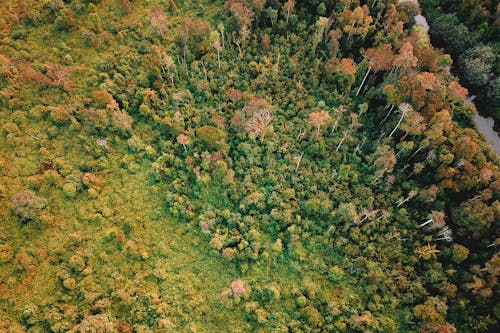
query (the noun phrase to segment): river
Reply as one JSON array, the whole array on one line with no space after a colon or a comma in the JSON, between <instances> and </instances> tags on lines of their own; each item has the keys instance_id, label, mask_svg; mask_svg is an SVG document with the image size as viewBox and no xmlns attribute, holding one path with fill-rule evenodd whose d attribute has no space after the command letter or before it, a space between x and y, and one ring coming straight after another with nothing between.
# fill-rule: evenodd
<instances>
[{"instance_id":1,"label":"river","mask_svg":"<svg viewBox=\"0 0 500 333\"><path fill-rule=\"evenodd\" d=\"M485 138L487 142L491 145L497 156L500 156L500 139L497 132L494 129L494 120L490 117L484 117L478 114L475 114L474 118L476 125Z\"/></svg>"}]
</instances>

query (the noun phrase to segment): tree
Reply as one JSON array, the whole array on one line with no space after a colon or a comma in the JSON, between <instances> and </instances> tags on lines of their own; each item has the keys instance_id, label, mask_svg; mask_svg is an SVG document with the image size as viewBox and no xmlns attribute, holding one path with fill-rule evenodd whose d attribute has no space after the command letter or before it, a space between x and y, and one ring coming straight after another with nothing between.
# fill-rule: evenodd
<instances>
[{"instance_id":1,"label":"tree","mask_svg":"<svg viewBox=\"0 0 500 333\"><path fill-rule=\"evenodd\" d=\"M222 46L220 41L218 38L214 43L214 48L216 49L217 53L218 68L220 69L221 67L221 61L220 54L222 50Z\"/></svg>"},{"instance_id":2,"label":"tree","mask_svg":"<svg viewBox=\"0 0 500 333\"><path fill-rule=\"evenodd\" d=\"M435 113L432 118L426 131L425 130L425 135L429 138L432 143L436 145L440 142L445 140L444 134L450 131L454 128L454 124L452 120L451 116L448 110L444 109Z\"/></svg>"},{"instance_id":3,"label":"tree","mask_svg":"<svg viewBox=\"0 0 500 333\"><path fill-rule=\"evenodd\" d=\"M377 168L377 174L378 174L377 178L381 177L381 176L387 172L392 172L397 161L395 155L394 151L391 146L385 145L379 145L377 149L373 155L374 164Z\"/></svg>"},{"instance_id":4,"label":"tree","mask_svg":"<svg viewBox=\"0 0 500 333\"><path fill-rule=\"evenodd\" d=\"M448 94L451 98L454 101L458 101L463 102L468 96L468 90L460 85L457 81L451 81L448 87Z\"/></svg>"},{"instance_id":5,"label":"tree","mask_svg":"<svg viewBox=\"0 0 500 333\"><path fill-rule=\"evenodd\" d=\"M462 158L468 161L472 160L479 151L478 144L475 139L468 135L464 134L457 138L454 144L454 151L457 158Z\"/></svg>"},{"instance_id":6,"label":"tree","mask_svg":"<svg viewBox=\"0 0 500 333\"><path fill-rule=\"evenodd\" d=\"M334 29L329 31L328 36L328 46L333 56L336 56L340 48L340 40L342 36L342 30L338 29Z\"/></svg>"},{"instance_id":7,"label":"tree","mask_svg":"<svg viewBox=\"0 0 500 333\"><path fill-rule=\"evenodd\" d=\"M191 54L196 58L198 58L205 53L210 46L210 33L211 31L209 23L203 20L199 19L195 19L185 18L182 23L180 27L180 40L182 44L184 60L187 61L188 56Z\"/></svg>"},{"instance_id":8,"label":"tree","mask_svg":"<svg viewBox=\"0 0 500 333\"><path fill-rule=\"evenodd\" d=\"M456 243L452 245L452 255L451 260L455 263L459 264L466 260L467 259L470 252L469 249L462 245Z\"/></svg>"},{"instance_id":9,"label":"tree","mask_svg":"<svg viewBox=\"0 0 500 333\"><path fill-rule=\"evenodd\" d=\"M423 72L418 74L417 73L417 78L424 89L432 91L436 90L439 86L439 82L438 79L435 74L428 72Z\"/></svg>"},{"instance_id":10,"label":"tree","mask_svg":"<svg viewBox=\"0 0 500 333\"><path fill-rule=\"evenodd\" d=\"M398 207L402 206L405 203L417 196L418 192L418 191L413 190L409 192L407 197L399 201L397 207Z\"/></svg>"},{"instance_id":11,"label":"tree","mask_svg":"<svg viewBox=\"0 0 500 333\"><path fill-rule=\"evenodd\" d=\"M295 0L288 0L283 6L284 13L285 13L286 22L288 25L289 19L294 9L295 5Z\"/></svg>"},{"instance_id":12,"label":"tree","mask_svg":"<svg viewBox=\"0 0 500 333\"><path fill-rule=\"evenodd\" d=\"M181 144L186 152L187 152L186 144L189 144L190 142L190 138L186 135L182 133L177 138L177 142Z\"/></svg>"},{"instance_id":13,"label":"tree","mask_svg":"<svg viewBox=\"0 0 500 333\"><path fill-rule=\"evenodd\" d=\"M475 87L487 87L490 81L493 77L493 66L497 60L497 56L494 51L493 48L487 45L480 44L466 51L459 59L464 79L470 84Z\"/></svg>"},{"instance_id":14,"label":"tree","mask_svg":"<svg viewBox=\"0 0 500 333\"><path fill-rule=\"evenodd\" d=\"M309 114L310 122L312 126L317 128L317 136L319 136L321 126L325 125L328 121L330 117L327 111L321 111L319 112L314 112Z\"/></svg>"},{"instance_id":15,"label":"tree","mask_svg":"<svg viewBox=\"0 0 500 333\"><path fill-rule=\"evenodd\" d=\"M246 285L244 281L240 279L238 279L231 282L231 286L232 294L234 298L238 298L243 296L247 293L247 289Z\"/></svg>"},{"instance_id":16,"label":"tree","mask_svg":"<svg viewBox=\"0 0 500 333\"><path fill-rule=\"evenodd\" d=\"M432 297L428 297L426 301L422 304L415 306L414 310L414 314L416 318L420 320L421 324L419 332L422 333L456 333L457 331L453 325L446 322L446 316L448 308L446 304L446 299L434 296Z\"/></svg>"},{"instance_id":17,"label":"tree","mask_svg":"<svg viewBox=\"0 0 500 333\"><path fill-rule=\"evenodd\" d=\"M366 51L365 55L370 61L370 66L375 72L382 71L389 71L393 66L394 58L395 56L392 50L392 46L389 44L381 44L375 48L371 48Z\"/></svg>"},{"instance_id":18,"label":"tree","mask_svg":"<svg viewBox=\"0 0 500 333\"><path fill-rule=\"evenodd\" d=\"M46 65L47 69L46 76L51 80L51 84L57 86L62 86L66 89L70 89L72 85L70 78L71 72L69 68L59 63L55 63Z\"/></svg>"},{"instance_id":19,"label":"tree","mask_svg":"<svg viewBox=\"0 0 500 333\"><path fill-rule=\"evenodd\" d=\"M405 139L407 135L421 135L426 128L426 124L425 119L420 113L412 109L411 108L408 112L401 125L400 128L405 131L405 134L401 140Z\"/></svg>"},{"instance_id":20,"label":"tree","mask_svg":"<svg viewBox=\"0 0 500 333\"><path fill-rule=\"evenodd\" d=\"M426 246L419 247L416 251L419 257L419 258L423 258L425 260L437 259L437 254L441 252L441 251L437 249L435 244L430 246L429 242Z\"/></svg>"},{"instance_id":21,"label":"tree","mask_svg":"<svg viewBox=\"0 0 500 333\"><path fill-rule=\"evenodd\" d=\"M13 212L24 222L28 221L33 220L38 216L41 210L45 208L47 204L46 200L37 196L33 191L29 190L24 190L14 195L11 199L11 202L13 206Z\"/></svg>"},{"instance_id":22,"label":"tree","mask_svg":"<svg viewBox=\"0 0 500 333\"><path fill-rule=\"evenodd\" d=\"M390 108L386 115L382 121L383 123L388 118L394 108L395 105L400 105L403 99L403 95L401 92L395 85L391 84L387 84L382 88L383 92L386 97L387 103L385 109Z\"/></svg>"},{"instance_id":23,"label":"tree","mask_svg":"<svg viewBox=\"0 0 500 333\"><path fill-rule=\"evenodd\" d=\"M151 24L152 26L157 29L160 34L162 38L165 38L165 34L170 25L170 22L167 17L163 10L162 10L158 8L152 11L150 15L151 19L150 18Z\"/></svg>"},{"instance_id":24,"label":"tree","mask_svg":"<svg viewBox=\"0 0 500 333\"><path fill-rule=\"evenodd\" d=\"M365 55L369 60L369 65L366 73L357 91L356 95L357 97L362 88L371 70L378 71L386 71L391 69L393 65L394 60L394 55L392 52L392 46L387 44L383 44L375 48L371 48L366 51Z\"/></svg>"},{"instance_id":25,"label":"tree","mask_svg":"<svg viewBox=\"0 0 500 333\"><path fill-rule=\"evenodd\" d=\"M446 225L445 224L445 213L441 211L433 211L428 215L428 220L418 226L418 228L421 228L431 223L432 229L437 229L441 228Z\"/></svg>"},{"instance_id":26,"label":"tree","mask_svg":"<svg viewBox=\"0 0 500 333\"><path fill-rule=\"evenodd\" d=\"M250 117L246 120L245 127L251 139L255 139L264 135L267 131L270 125L272 118L273 107L271 105L268 101L262 98L253 97L249 99L245 105L244 111Z\"/></svg>"},{"instance_id":27,"label":"tree","mask_svg":"<svg viewBox=\"0 0 500 333\"><path fill-rule=\"evenodd\" d=\"M248 5L246 0L229 0L225 2L224 7L230 10L230 11L235 17L238 22L239 26L239 33L242 43L245 44L248 37L250 33L250 26L252 22L254 17L254 13Z\"/></svg>"},{"instance_id":28,"label":"tree","mask_svg":"<svg viewBox=\"0 0 500 333\"><path fill-rule=\"evenodd\" d=\"M320 16L316 22L315 27L315 33L313 38L312 53L315 54L316 52L317 47L322 40L324 34L330 23L330 21L328 18Z\"/></svg>"},{"instance_id":29,"label":"tree","mask_svg":"<svg viewBox=\"0 0 500 333\"><path fill-rule=\"evenodd\" d=\"M389 135L389 137L393 137L392 136L399 127L406 116L410 110L413 110L412 106L410 104L406 103L403 103L399 105L398 108L400 110L401 116L396 126Z\"/></svg>"},{"instance_id":30,"label":"tree","mask_svg":"<svg viewBox=\"0 0 500 333\"><path fill-rule=\"evenodd\" d=\"M351 35L358 35L365 36L368 32L369 27L373 20L370 15L369 8L365 5L361 6L363 7L358 6L352 11L348 9L344 10L340 15L339 20L343 27L344 32L348 32L347 40L349 40Z\"/></svg>"},{"instance_id":31,"label":"tree","mask_svg":"<svg viewBox=\"0 0 500 333\"><path fill-rule=\"evenodd\" d=\"M222 131L212 126L206 125L200 127L196 129L196 135L208 148L213 149L218 148L222 144L225 139L226 134ZM182 136L181 139L185 139Z\"/></svg>"},{"instance_id":32,"label":"tree","mask_svg":"<svg viewBox=\"0 0 500 333\"><path fill-rule=\"evenodd\" d=\"M444 14L442 15L437 15L432 17L431 22L431 28L430 33L437 46L446 48L451 51L452 56L456 57L477 43L478 36L475 32L470 32L464 24L460 23L457 17L453 14Z\"/></svg>"},{"instance_id":33,"label":"tree","mask_svg":"<svg viewBox=\"0 0 500 333\"><path fill-rule=\"evenodd\" d=\"M326 66L336 73L336 77L338 80L339 84L345 87L345 91L344 96L348 96L351 91L351 87L355 79L355 75L357 70L355 62L349 58L344 58L340 61L336 58L332 58L327 62Z\"/></svg>"},{"instance_id":34,"label":"tree","mask_svg":"<svg viewBox=\"0 0 500 333\"><path fill-rule=\"evenodd\" d=\"M466 228L473 231L486 230L488 229L495 219L495 212L494 208L486 203L479 199L474 200L469 200L464 202L458 207L452 210L452 220L457 226L461 227Z\"/></svg>"},{"instance_id":35,"label":"tree","mask_svg":"<svg viewBox=\"0 0 500 333\"><path fill-rule=\"evenodd\" d=\"M336 151L337 153L340 149L346 138L349 137L350 133L349 131L345 130L341 133L343 133L343 135L336 149Z\"/></svg>"},{"instance_id":36,"label":"tree","mask_svg":"<svg viewBox=\"0 0 500 333\"><path fill-rule=\"evenodd\" d=\"M415 67L416 67L418 62L418 58L414 56L413 51L413 47L411 43L407 42L404 42L400 49L400 53L394 57L394 65L398 67L410 68Z\"/></svg>"}]
</instances>

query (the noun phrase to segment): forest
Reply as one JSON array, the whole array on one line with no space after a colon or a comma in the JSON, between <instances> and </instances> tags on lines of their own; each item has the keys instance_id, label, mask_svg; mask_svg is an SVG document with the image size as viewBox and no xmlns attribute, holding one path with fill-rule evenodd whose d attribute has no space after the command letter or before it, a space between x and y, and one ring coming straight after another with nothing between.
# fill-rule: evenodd
<instances>
[{"instance_id":1,"label":"forest","mask_svg":"<svg viewBox=\"0 0 500 333\"><path fill-rule=\"evenodd\" d=\"M0 333L33 333L294 332L382 332L456 333L498 332L500 316L499 290L500 264L500 160L474 124L474 115L480 111L499 119L499 1L483 0L421 0L422 9L415 0L2 0L0 6ZM429 20L430 32L414 21L421 11Z\"/></svg>"}]
</instances>

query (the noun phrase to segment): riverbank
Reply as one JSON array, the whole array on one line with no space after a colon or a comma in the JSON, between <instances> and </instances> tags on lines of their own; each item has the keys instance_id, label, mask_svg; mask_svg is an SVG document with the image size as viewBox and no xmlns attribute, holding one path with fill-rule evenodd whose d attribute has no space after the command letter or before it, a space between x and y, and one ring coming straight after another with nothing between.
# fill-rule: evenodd
<instances>
[{"instance_id":1,"label":"riverbank","mask_svg":"<svg viewBox=\"0 0 500 333\"><path fill-rule=\"evenodd\" d=\"M495 129L495 121L493 118L479 114L474 115L474 120L477 128L483 135L486 141L490 144L497 155L497 157L500 156L500 138L497 131ZM414 17L416 24L423 26L428 33L430 28L430 27L425 15L419 14ZM417 0L406 0L414 3L418 6L420 10L421 6ZM471 96L465 103L472 103L475 96ZM450 71L450 69L447 70Z\"/></svg>"}]
</instances>

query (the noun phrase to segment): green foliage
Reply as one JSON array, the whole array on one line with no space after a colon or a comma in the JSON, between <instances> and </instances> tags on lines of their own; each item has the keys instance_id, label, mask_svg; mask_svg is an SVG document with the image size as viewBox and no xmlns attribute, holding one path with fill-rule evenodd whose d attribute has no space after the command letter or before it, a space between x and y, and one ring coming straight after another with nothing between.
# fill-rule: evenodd
<instances>
[{"instance_id":1,"label":"green foliage","mask_svg":"<svg viewBox=\"0 0 500 333\"><path fill-rule=\"evenodd\" d=\"M223 145L223 141L225 138L225 133L222 131L212 126L203 126L196 129L196 135L207 148L212 149L216 149Z\"/></svg>"},{"instance_id":2,"label":"green foliage","mask_svg":"<svg viewBox=\"0 0 500 333\"><path fill-rule=\"evenodd\" d=\"M452 261L458 264L462 262L467 259L470 252L467 248L459 244L453 244L452 247L452 258L451 256Z\"/></svg>"},{"instance_id":3,"label":"green foliage","mask_svg":"<svg viewBox=\"0 0 500 333\"><path fill-rule=\"evenodd\" d=\"M412 23L417 7L396 1L263 1L259 0L197 1L7 1L0 5L0 230L0 331L57 332L419 332L492 331L498 324L498 309L494 306L498 287L499 163L472 126L473 106L464 103L467 93L444 68L452 63L471 73L470 81L495 98L495 49L492 43L476 44L482 38L494 39L489 16L474 3L459 2L472 14L427 15L443 27L443 32L431 31L432 37L457 49L467 47L461 58L450 51L451 57L432 47L425 31ZM455 7L455 2L430 0L423 3L447 4L438 10ZM490 3L480 2L490 12Z\"/></svg>"}]
</instances>

